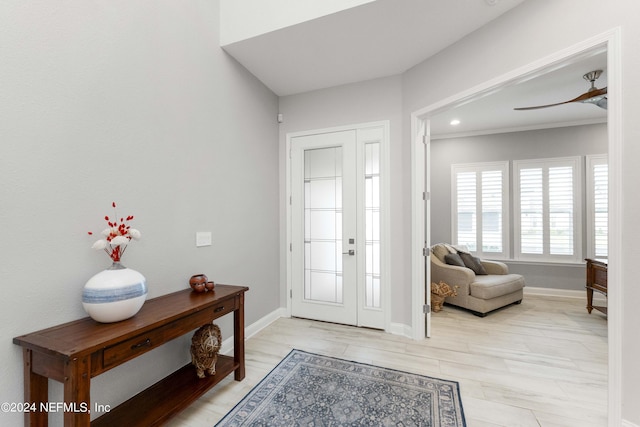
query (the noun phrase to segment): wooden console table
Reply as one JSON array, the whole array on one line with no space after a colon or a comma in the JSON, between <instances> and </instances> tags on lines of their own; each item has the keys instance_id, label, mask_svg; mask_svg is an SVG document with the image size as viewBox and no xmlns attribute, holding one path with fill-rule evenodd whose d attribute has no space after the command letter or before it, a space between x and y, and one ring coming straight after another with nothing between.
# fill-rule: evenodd
<instances>
[{"instance_id":1,"label":"wooden console table","mask_svg":"<svg viewBox=\"0 0 640 427\"><path fill-rule=\"evenodd\" d=\"M589 314L594 309L598 310L607 315L607 307L603 306L593 306L593 292L596 291L607 296L608 282L608 265L606 260L586 259L586 279L587 301L587 308Z\"/></svg>"},{"instance_id":2,"label":"wooden console table","mask_svg":"<svg viewBox=\"0 0 640 427\"><path fill-rule=\"evenodd\" d=\"M31 404L35 411L25 413L25 426L47 426L48 378L64 383L64 426L152 426L161 424L185 408L233 371L236 380L241 381L245 375L244 348L244 294L249 288L241 286L216 285L214 292L196 293L188 289L148 300L133 318L116 323L104 324L85 318L14 338L14 343L23 347L24 369L24 402ZM91 411L96 411L90 400L90 379L231 312L234 312L234 357L219 355L215 375L199 379L192 364L188 364L120 405L110 410L90 423ZM184 351L189 354L188 346Z\"/></svg>"}]
</instances>

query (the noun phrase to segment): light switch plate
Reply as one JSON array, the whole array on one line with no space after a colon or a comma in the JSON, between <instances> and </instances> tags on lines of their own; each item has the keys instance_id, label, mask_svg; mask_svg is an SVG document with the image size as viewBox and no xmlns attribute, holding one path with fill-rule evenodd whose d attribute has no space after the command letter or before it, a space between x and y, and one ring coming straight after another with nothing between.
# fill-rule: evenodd
<instances>
[{"instance_id":1,"label":"light switch plate","mask_svg":"<svg viewBox=\"0 0 640 427\"><path fill-rule=\"evenodd\" d=\"M212 244L212 233L210 232L196 232L196 247L209 246L213 245Z\"/></svg>"}]
</instances>

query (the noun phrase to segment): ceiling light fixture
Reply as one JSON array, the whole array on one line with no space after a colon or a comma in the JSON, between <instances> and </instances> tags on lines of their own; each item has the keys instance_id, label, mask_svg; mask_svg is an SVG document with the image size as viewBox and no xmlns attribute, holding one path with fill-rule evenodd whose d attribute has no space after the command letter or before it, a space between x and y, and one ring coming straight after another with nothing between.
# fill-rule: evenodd
<instances>
[{"instance_id":1,"label":"ceiling light fixture","mask_svg":"<svg viewBox=\"0 0 640 427\"><path fill-rule=\"evenodd\" d=\"M450 121L450 125L455 126L460 124L460 120L458 119L454 119Z\"/></svg>"}]
</instances>

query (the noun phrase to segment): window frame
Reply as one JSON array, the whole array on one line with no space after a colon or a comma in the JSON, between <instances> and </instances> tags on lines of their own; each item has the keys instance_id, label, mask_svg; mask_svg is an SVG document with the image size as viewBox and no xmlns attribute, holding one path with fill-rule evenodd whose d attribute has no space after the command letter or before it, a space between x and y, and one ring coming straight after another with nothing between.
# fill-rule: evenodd
<instances>
[{"instance_id":1,"label":"window frame","mask_svg":"<svg viewBox=\"0 0 640 427\"><path fill-rule=\"evenodd\" d=\"M476 250L472 252L477 256L482 258L501 259L509 259L510 251L510 172L509 161L500 161L496 162L490 162L455 164L451 164L451 219L452 223L451 232L452 233L451 240L452 244L460 244L458 240L458 204L457 173L463 173L474 172L476 176ZM498 170L502 172L502 207L501 211L502 219L501 223L502 229L502 252L483 252L482 203L482 182L477 178L482 176L482 172L494 171Z\"/></svg>"},{"instance_id":2,"label":"window frame","mask_svg":"<svg viewBox=\"0 0 640 427\"><path fill-rule=\"evenodd\" d=\"M582 237L583 233L582 222L583 177L581 156L564 157L541 159L519 160L513 160L513 217L514 259L518 261L551 262L578 263L582 261ZM572 188L573 196L573 255L550 254L549 195L549 167L571 167L573 172ZM541 254L522 253L521 238L521 201L520 170L531 168L543 168L543 250Z\"/></svg>"}]
</instances>

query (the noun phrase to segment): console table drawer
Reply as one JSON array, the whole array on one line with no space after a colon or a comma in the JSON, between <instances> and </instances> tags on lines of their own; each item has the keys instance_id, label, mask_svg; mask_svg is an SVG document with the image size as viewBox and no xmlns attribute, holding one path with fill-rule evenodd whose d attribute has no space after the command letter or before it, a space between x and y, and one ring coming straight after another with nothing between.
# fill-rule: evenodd
<instances>
[{"instance_id":1,"label":"console table drawer","mask_svg":"<svg viewBox=\"0 0 640 427\"><path fill-rule=\"evenodd\" d=\"M165 335L163 330L153 330L146 334L142 334L125 341L104 349L103 356L103 362L104 368L109 368L115 366L140 355L167 342Z\"/></svg>"},{"instance_id":2,"label":"console table drawer","mask_svg":"<svg viewBox=\"0 0 640 427\"><path fill-rule=\"evenodd\" d=\"M238 299L231 299L220 303L216 305L211 308L215 317L220 317L237 309L239 305Z\"/></svg>"},{"instance_id":3,"label":"console table drawer","mask_svg":"<svg viewBox=\"0 0 640 427\"><path fill-rule=\"evenodd\" d=\"M165 343L205 324L209 323L214 319L230 313L239 308L239 298L231 298L213 305L205 310L198 311L182 319L179 326L173 323L168 324L158 328L105 348L103 352L103 369L109 369L136 357Z\"/></svg>"}]
</instances>

